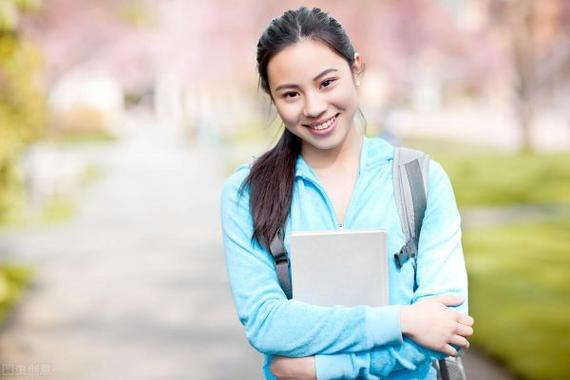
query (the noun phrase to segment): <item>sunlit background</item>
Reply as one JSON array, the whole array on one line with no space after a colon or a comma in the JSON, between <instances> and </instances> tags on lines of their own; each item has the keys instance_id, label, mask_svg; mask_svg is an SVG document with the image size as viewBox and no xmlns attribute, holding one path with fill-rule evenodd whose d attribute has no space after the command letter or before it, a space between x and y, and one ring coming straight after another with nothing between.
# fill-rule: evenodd
<instances>
[{"instance_id":1,"label":"sunlit background","mask_svg":"<svg viewBox=\"0 0 570 380\"><path fill-rule=\"evenodd\" d=\"M255 62L256 41L271 19L301 5L320 6L343 24L366 65L361 95L367 134L428 151L450 174L462 215L464 247L470 282L470 310L476 320L475 335L465 361L470 379L570 379L570 59L570 1L564 0L397 0L325 1L59 0L0 0L0 377L19 379L261 379L261 355L248 345L232 301L224 265L219 222L219 195L223 181L239 163L248 162L275 143L281 125L267 97L259 90Z\"/></svg>"}]
</instances>

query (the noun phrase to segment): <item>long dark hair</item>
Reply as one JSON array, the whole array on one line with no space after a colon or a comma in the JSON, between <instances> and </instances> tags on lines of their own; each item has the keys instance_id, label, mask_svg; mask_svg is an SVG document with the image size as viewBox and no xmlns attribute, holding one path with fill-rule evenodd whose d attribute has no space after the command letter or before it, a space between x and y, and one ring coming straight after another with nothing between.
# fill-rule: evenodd
<instances>
[{"instance_id":1,"label":"long dark hair","mask_svg":"<svg viewBox=\"0 0 570 380\"><path fill-rule=\"evenodd\" d=\"M253 164L250 172L241 188L250 187L250 208L253 220L254 231L252 237L267 248L280 228L285 225L291 206L296 164L298 156L301 150L301 139L285 129L276 145L256 160ZM274 56L285 48L303 39L311 39L323 43L346 60L351 68L354 62L354 49L343 27L333 18L318 8L309 9L304 6L296 10L288 10L281 16L272 20L270 24L263 33L257 45L257 65L260 86L271 98L267 70L268 63Z\"/></svg>"}]
</instances>

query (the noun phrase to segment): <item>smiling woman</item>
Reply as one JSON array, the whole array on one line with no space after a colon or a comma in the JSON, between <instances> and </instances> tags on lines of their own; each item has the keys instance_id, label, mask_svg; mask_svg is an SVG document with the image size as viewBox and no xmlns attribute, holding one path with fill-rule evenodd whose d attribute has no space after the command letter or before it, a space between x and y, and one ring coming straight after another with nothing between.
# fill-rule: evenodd
<instances>
[{"instance_id":1,"label":"smiling woman","mask_svg":"<svg viewBox=\"0 0 570 380\"><path fill-rule=\"evenodd\" d=\"M239 317L251 345L265 355L264 374L267 379L342 379L362 378L435 379L437 374L431 364L433 360L457 354L457 349L469 347L467 339L473 332L473 319L467 315L467 279L461 244L460 218L449 179L439 164L433 161L429 162L429 194L418 247L418 256L400 267L393 260L389 261L390 305L378 307L364 305L323 307L288 299L289 291L281 288L283 261L276 264L269 249L281 238L288 253L290 232L333 230L342 227L346 229L383 229L388 231L388 252L395 252L406 243L394 199L392 164L395 148L382 139L364 137L355 120L359 107L358 87L363 67L362 58L354 49L344 29L334 18L317 8L301 8L287 12L272 21L259 40L257 47L257 60L261 86L271 99L285 127L283 134L275 146L250 165L243 165L226 181L222 193L222 223L226 263L232 292Z\"/></svg>"}]
</instances>

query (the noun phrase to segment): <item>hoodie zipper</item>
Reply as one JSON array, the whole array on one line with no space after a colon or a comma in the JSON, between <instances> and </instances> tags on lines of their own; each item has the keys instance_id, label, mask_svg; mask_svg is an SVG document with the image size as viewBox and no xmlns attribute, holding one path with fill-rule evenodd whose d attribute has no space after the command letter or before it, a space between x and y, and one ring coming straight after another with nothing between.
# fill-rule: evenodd
<instances>
[{"instance_id":1,"label":"hoodie zipper","mask_svg":"<svg viewBox=\"0 0 570 380\"><path fill-rule=\"evenodd\" d=\"M349 215L349 211L353 202L360 174L357 174L357 178L356 178L350 199L346 209L345 218L345 223L339 223L337 219L336 212L332 203L327 193L322 185L318 182L310 178L305 177L305 179L312 183L320 192L323 197L328 208L329 213L332 217L336 230L342 230L345 228L347 216Z\"/></svg>"}]
</instances>

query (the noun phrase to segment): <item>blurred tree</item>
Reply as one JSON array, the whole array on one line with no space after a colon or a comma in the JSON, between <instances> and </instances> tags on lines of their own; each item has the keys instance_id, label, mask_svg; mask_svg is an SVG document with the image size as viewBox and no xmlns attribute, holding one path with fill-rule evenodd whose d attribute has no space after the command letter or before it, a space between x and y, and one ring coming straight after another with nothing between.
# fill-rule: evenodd
<instances>
[{"instance_id":1,"label":"blurred tree","mask_svg":"<svg viewBox=\"0 0 570 380\"><path fill-rule=\"evenodd\" d=\"M512 67L515 74L514 93L514 108L518 116L523 146L523 151L532 151L531 127L537 110L548 101L552 100L559 93L567 90L570 79L570 3L566 0L494 0L489 3L489 12L492 17L493 23L492 27L500 29L507 37L511 45L511 57Z\"/></svg>"},{"instance_id":2,"label":"blurred tree","mask_svg":"<svg viewBox=\"0 0 570 380\"><path fill-rule=\"evenodd\" d=\"M19 155L25 146L35 140L41 135L44 124L44 100L36 76L37 71L40 63L39 54L33 46L23 40L20 35L20 19L22 13L37 9L40 5L40 1L24 0L3 0L0 4L0 222L4 219L15 191L19 183L17 174L16 165Z\"/></svg>"},{"instance_id":3,"label":"blurred tree","mask_svg":"<svg viewBox=\"0 0 570 380\"><path fill-rule=\"evenodd\" d=\"M157 3L150 0L49 0L49 6L45 6L26 20L25 37L39 46L45 59L43 70L46 85L48 89L69 72L76 70L87 72L105 72L114 77L129 91L146 90L152 82L154 63L158 56L156 48L156 37L159 12ZM162 8L169 5L160 3Z\"/></svg>"}]
</instances>

